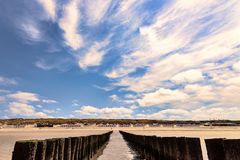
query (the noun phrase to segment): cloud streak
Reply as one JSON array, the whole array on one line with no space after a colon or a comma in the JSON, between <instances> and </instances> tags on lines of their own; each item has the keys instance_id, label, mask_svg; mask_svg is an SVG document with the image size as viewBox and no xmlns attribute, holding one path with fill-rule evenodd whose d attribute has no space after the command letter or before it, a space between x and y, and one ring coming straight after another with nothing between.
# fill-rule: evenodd
<instances>
[{"instance_id":1,"label":"cloud streak","mask_svg":"<svg viewBox=\"0 0 240 160\"><path fill-rule=\"evenodd\" d=\"M38 1L42 6L51 19L54 20L56 19L56 11L57 5L55 0L38 0Z\"/></svg>"},{"instance_id":2,"label":"cloud streak","mask_svg":"<svg viewBox=\"0 0 240 160\"><path fill-rule=\"evenodd\" d=\"M90 25L95 25L99 23L100 22L101 22L106 14L108 9L109 8L112 1L113 0L99 0L91 1L85 0L84 3L85 9L85 13L87 17L87 23ZM97 6L99 7L96 7Z\"/></svg>"},{"instance_id":3,"label":"cloud streak","mask_svg":"<svg viewBox=\"0 0 240 160\"><path fill-rule=\"evenodd\" d=\"M80 33L79 32L78 28L80 20L80 12L79 10L80 0L71 0L64 8L63 16L59 21L60 28L63 30L64 34L65 44L75 50L79 49L83 44L83 39Z\"/></svg>"},{"instance_id":4,"label":"cloud streak","mask_svg":"<svg viewBox=\"0 0 240 160\"><path fill-rule=\"evenodd\" d=\"M13 79L1 76L0 77L0 85L17 85L17 81Z\"/></svg>"}]
</instances>

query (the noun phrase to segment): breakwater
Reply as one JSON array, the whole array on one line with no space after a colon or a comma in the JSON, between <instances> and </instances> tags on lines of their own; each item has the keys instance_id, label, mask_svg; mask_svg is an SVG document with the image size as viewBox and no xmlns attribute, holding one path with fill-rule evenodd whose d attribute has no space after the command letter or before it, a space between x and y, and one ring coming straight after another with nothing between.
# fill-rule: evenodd
<instances>
[{"instance_id":1,"label":"breakwater","mask_svg":"<svg viewBox=\"0 0 240 160\"><path fill-rule=\"evenodd\" d=\"M125 140L138 152L143 159L150 160L203 160L201 147L199 138L176 137L163 137L151 136L137 135L121 131L120 132Z\"/></svg>"},{"instance_id":2,"label":"breakwater","mask_svg":"<svg viewBox=\"0 0 240 160\"><path fill-rule=\"evenodd\" d=\"M95 135L76 137L61 138L57 138L42 140L31 140L17 141L15 144L13 153L12 158L12 160L88 160L93 158L97 153L109 140L110 136L112 132L108 132L100 135Z\"/></svg>"},{"instance_id":3,"label":"breakwater","mask_svg":"<svg viewBox=\"0 0 240 160\"><path fill-rule=\"evenodd\" d=\"M208 156L209 160L240 160L240 139L230 139L218 138L216 139L205 139L205 140L207 151Z\"/></svg>"}]
</instances>

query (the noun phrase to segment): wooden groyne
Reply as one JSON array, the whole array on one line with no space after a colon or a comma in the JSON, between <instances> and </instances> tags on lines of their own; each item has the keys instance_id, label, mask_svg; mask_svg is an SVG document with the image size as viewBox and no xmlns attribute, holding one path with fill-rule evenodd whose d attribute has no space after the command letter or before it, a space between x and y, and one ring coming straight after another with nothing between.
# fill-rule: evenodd
<instances>
[{"instance_id":1,"label":"wooden groyne","mask_svg":"<svg viewBox=\"0 0 240 160\"><path fill-rule=\"evenodd\" d=\"M126 132L120 131L120 132L125 140L138 152L143 159L150 160L203 160L201 147L199 138L176 137L164 137L148 136L131 134Z\"/></svg>"},{"instance_id":2,"label":"wooden groyne","mask_svg":"<svg viewBox=\"0 0 240 160\"><path fill-rule=\"evenodd\" d=\"M97 153L109 140L110 136L112 132L108 132L100 135L94 135L77 137L61 138L57 138L42 140L35 140L17 141L15 144L13 153L12 158L12 160L88 160L93 158Z\"/></svg>"},{"instance_id":3,"label":"wooden groyne","mask_svg":"<svg viewBox=\"0 0 240 160\"><path fill-rule=\"evenodd\" d=\"M240 139L229 139L219 138L217 139L205 139L205 140L207 151L208 156L209 160L240 160Z\"/></svg>"}]
</instances>

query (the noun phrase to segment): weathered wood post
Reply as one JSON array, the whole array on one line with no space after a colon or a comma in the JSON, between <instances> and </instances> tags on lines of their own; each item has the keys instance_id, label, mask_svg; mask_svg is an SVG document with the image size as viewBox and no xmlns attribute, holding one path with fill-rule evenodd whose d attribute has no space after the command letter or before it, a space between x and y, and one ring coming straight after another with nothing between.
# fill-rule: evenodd
<instances>
[{"instance_id":1,"label":"weathered wood post","mask_svg":"<svg viewBox=\"0 0 240 160\"><path fill-rule=\"evenodd\" d=\"M113 132L109 132L101 135L96 135L81 137L63 138L59 138L43 140L39 140L17 141L15 145L13 153L12 160L88 160L95 156L95 155L100 148L109 140L110 134Z\"/></svg>"},{"instance_id":2,"label":"weathered wood post","mask_svg":"<svg viewBox=\"0 0 240 160\"><path fill-rule=\"evenodd\" d=\"M189 154L189 160L203 160L201 147L200 143L200 139L198 138L186 138L187 149Z\"/></svg>"},{"instance_id":3,"label":"weathered wood post","mask_svg":"<svg viewBox=\"0 0 240 160\"><path fill-rule=\"evenodd\" d=\"M184 137L178 137L177 140L177 144L178 156L178 160L189 160L188 155L188 151L186 142L186 138Z\"/></svg>"},{"instance_id":4,"label":"weathered wood post","mask_svg":"<svg viewBox=\"0 0 240 160\"><path fill-rule=\"evenodd\" d=\"M56 139L48 139L46 140L47 144L46 153L45 160L53 160L54 158L55 149L56 145Z\"/></svg>"},{"instance_id":5,"label":"weathered wood post","mask_svg":"<svg viewBox=\"0 0 240 160\"><path fill-rule=\"evenodd\" d=\"M55 148L54 153L53 160L58 160L59 152L59 140L58 139L54 139L55 141Z\"/></svg>"},{"instance_id":6,"label":"weathered wood post","mask_svg":"<svg viewBox=\"0 0 240 160\"><path fill-rule=\"evenodd\" d=\"M164 151L163 149L162 138L161 137L157 137L158 149L158 157L159 159L163 159L163 155Z\"/></svg>"},{"instance_id":7,"label":"weathered wood post","mask_svg":"<svg viewBox=\"0 0 240 160\"><path fill-rule=\"evenodd\" d=\"M58 151L58 160L64 160L64 153L65 139L63 138L59 138L58 141L58 146L59 144Z\"/></svg>"},{"instance_id":8,"label":"weathered wood post","mask_svg":"<svg viewBox=\"0 0 240 160\"><path fill-rule=\"evenodd\" d=\"M37 148L35 158L35 160L45 160L46 154L47 143L46 140L39 140L37 143Z\"/></svg>"},{"instance_id":9,"label":"weathered wood post","mask_svg":"<svg viewBox=\"0 0 240 160\"><path fill-rule=\"evenodd\" d=\"M24 141L17 141L15 144L13 153L12 160L35 160L35 158L37 147L37 141L35 140L28 140Z\"/></svg>"},{"instance_id":10,"label":"weathered wood post","mask_svg":"<svg viewBox=\"0 0 240 160\"><path fill-rule=\"evenodd\" d=\"M210 160L225 160L224 148L223 143L223 139L219 139L221 138L217 139L205 139L206 146L208 158Z\"/></svg>"},{"instance_id":11,"label":"weathered wood post","mask_svg":"<svg viewBox=\"0 0 240 160\"><path fill-rule=\"evenodd\" d=\"M77 146L77 139L79 138L75 137L71 137L71 159L74 160L75 155Z\"/></svg>"},{"instance_id":12,"label":"weathered wood post","mask_svg":"<svg viewBox=\"0 0 240 160\"><path fill-rule=\"evenodd\" d=\"M238 139L225 139L223 142L224 147L225 155L226 160L240 160L240 140Z\"/></svg>"},{"instance_id":13,"label":"weathered wood post","mask_svg":"<svg viewBox=\"0 0 240 160\"><path fill-rule=\"evenodd\" d=\"M71 138L65 138L64 151L64 160L71 160Z\"/></svg>"},{"instance_id":14,"label":"weathered wood post","mask_svg":"<svg viewBox=\"0 0 240 160\"><path fill-rule=\"evenodd\" d=\"M177 142L177 138L175 137L169 137L168 140L170 148L170 153L169 158L172 160L177 160L178 156L178 151Z\"/></svg>"}]
</instances>

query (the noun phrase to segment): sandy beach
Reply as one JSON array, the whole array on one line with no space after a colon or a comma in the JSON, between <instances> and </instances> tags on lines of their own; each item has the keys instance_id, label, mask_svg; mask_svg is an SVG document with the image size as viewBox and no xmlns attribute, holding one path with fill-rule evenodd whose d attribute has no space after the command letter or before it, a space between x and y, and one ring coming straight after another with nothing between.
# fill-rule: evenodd
<instances>
[{"instance_id":1,"label":"sandy beach","mask_svg":"<svg viewBox=\"0 0 240 160\"><path fill-rule=\"evenodd\" d=\"M114 152L119 152L119 150L116 150L116 147L122 148L126 151L129 152L125 143L118 134L118 130L121 130L136 134L145 135L155 135L165 137L177 136L178 137L184 136L189 137L200 137L203 153L204 160L208 160L205 146L204 139L209 138L219 138L219 137L223 138L240 139L240 128L238 127L187 127L184 128L180 127L173 128L171 127L133 127L124 127L104 128L91 127L87 128L72 129L58 128L46 128L42 129L34 128L10 129L0 129L0 160L10 160L14 145L16 140L37 139L41 139L63 137L83 136L86 135L100 134L114 129L114 133L111 139L107 148L103 153L104 155L100 156L100 160L110 160L112 155L114 155ZM127 155L129 160L131 160L132 155ZM120 155L118 160L123 160L124 154L121 159Z\"/></svg>"},{"instance_id":2,"label":"sandy beach","mask_svg":"<svg viewBox=\"0 0 240 160\"><path fill-rule=\"evenodd\" d=\"M11 160L12 152L14 147L15 141L19 140L38 139L56 138L65 137L83 136L90 135L99 134L107 132L107 129L103 130L101 129L97 130L87 129L59 129L61 128L54 129L56 128L48 129L29 128L26 128L22 129L0 129L0 160Z\"/></svg>"}]
</instances>

